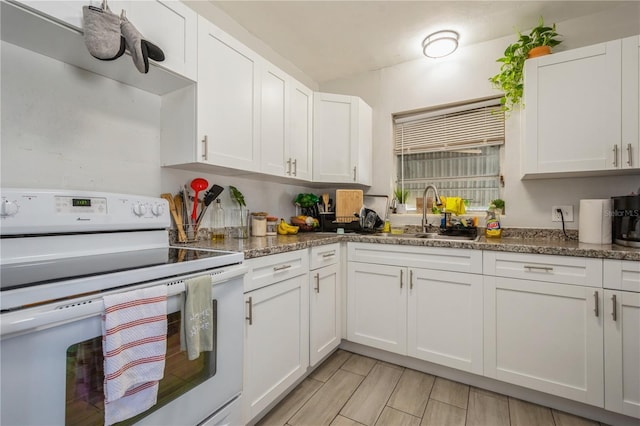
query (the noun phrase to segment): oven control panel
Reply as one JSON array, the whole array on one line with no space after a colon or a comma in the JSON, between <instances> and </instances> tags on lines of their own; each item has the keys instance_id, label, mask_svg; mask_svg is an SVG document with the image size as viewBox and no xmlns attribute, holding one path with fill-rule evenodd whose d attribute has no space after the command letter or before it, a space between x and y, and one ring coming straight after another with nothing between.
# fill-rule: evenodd
<instances>
[{"instance_id":1,"label":"oven control panel","mask_svg":"<svg viewBox=\"0 0 640 426\"><path fill-rule=\"evenodd\" d=\"M0 192L0 235L85 232L102 232L151 229L164 229L170 226L170 213L167 201L161 198L123 194L87 191L2 188Z\"/></svg>"}]
</instances>

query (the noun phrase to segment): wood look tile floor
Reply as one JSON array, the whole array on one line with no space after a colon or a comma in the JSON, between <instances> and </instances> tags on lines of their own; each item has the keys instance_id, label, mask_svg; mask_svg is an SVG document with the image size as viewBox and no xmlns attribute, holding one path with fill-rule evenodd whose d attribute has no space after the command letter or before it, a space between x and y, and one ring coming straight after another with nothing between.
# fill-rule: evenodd
<instances>
[{"instance_id":1,"label":"wood look tile floor","mask_svg":"<svg viewBox=\"0 0 640 426\"><path fill-rule=\"evenodd\" d=\"M341 350L334 353L259 422L259 426L435 426L599 426L600 423L548 408L395 365Z\"/></svg>"}]
</instances>

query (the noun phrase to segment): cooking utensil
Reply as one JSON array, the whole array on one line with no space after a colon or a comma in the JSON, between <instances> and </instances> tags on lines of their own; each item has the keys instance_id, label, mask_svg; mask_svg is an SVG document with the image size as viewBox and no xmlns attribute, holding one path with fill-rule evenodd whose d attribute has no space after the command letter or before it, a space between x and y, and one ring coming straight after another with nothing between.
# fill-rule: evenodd
<instances>
[{"instance_id":1,"label":"cooking utensil","mask_svg":"<svg viewBox=\"0 0 640 426\"><path fill-rule=\"evenodd\" d=\"M164 193L160 196L168 201L169 205L170 212L176 224L176 227L178 231L178 238L180 242L187 242L187 237L182 226L182 222L179 220L174 200L171 194L167 193Z\"/></svg>"},{"instance_id":2,"label":"cooking utensil","mask_svg":"<svg viewBox=\"0 0 640 426\"><path fill-rule=\"evenodd\" d=\"M203 178L196 178L191 181L191 188L195 191L193 209L191 216L193 222L191 223L196 223L197 219L197 214L198 196L199 192L208 189L208 181Z\"/></svg>"},{"instance_id":3,"label":"cooking utensil","mask_svg":"<svg viewBox=\"0 0 640 426\"><path fill-rule=\"evenodd\" d=\"M322 199L324 207L324 211L327 212L328 212L329 194L327 193L323 193L322 195Z\"/></svg>"},{"instance_id":4,"label":"cooking utensil","mask_svg":"<svg viewBox=\"0 0 640 426\"><path fill-rule=\"evenodd\" d=\"M183 195L183 204L185 208L183 217L186 217L187 221L186 226L186 233L189 240L195 240L195 235L193 223L191 216L188 212L186 208L187 204L189 201L189 191L187 185L185 184L182 189Z\"/></svg>"},{"instance_id":5,"label":"cooking utensil","mask_svg":"<svg viewBox=\"0 0 640 426\"><path fill-rule=\"evenodd\" d=\"M336 222L349 223L357 220L357 216L363 205L363 200L364 196L362 190L344 190L338 189L336 192L336 200L335 204L336 214Z\"/></svg>"},{"instance_id":6,"label":"cooking utensil","mask_svg":"<svg viewBox=\"0 0 640 426\"><path fill-rule=\"evenodd\" d=\"M220 195L224 188L218 185L214 184L205 194L203 197L203 205L202 209L199 214L196 221L196 233L199 228L202 219L209 205Z\"/></svg>"}]
</instances>

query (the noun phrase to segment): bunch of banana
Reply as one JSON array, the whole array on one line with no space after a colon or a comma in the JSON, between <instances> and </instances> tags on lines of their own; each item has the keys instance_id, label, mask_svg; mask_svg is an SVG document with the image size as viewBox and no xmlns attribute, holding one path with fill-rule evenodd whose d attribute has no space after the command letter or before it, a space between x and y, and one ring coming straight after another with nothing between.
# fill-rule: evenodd
<instances>
[{"instance_id":1,"label":"bunch of banana","mask_svg":"<svg viewBox=\"0 0 640 426\"><path fill-rule=\"evenodd\" d=\"M281 219L279 224L277 228L277 233L281 235L290 235L297 234L299 227L297 226L293 226L286 223L284 219Z\"/></svg>"}]
</instances>

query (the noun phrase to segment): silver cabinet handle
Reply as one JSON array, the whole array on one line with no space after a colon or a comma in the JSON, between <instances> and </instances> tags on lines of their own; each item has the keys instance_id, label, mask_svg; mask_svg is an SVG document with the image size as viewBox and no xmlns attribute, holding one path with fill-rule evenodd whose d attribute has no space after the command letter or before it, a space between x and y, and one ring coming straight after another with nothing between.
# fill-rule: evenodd
<instances>
[{"instance_id":1,"label":"silver cabinet handle","mask_svg":"<svg viewBox=\"0 0 640 426\"><path fill-rule=\"evenodd\" d=\"M208 137L209 136L205 135L202 141L203 145L203 150L202 157L204 160L208 160Z\"/></svg>"},{"instance_id":2,"label":"silver cabinet handle","mask_svg":"<svg viewBox=\"0 0 640 426\"><path fill-rule=\"evenodd\" d=\"M249 304L248 305L248 316L244 318L249 321L249 325L252 325L252 297L249 297L247 301L245 303Z\"/></svg>"},{"instance_id":3,"label":"silver cabinet handle","mask_svg":"<svg viewBox=\"0 0 640 426\"><path fill-rule=\"evenodd\" d=\"M627 165L631 168L633 164L632 159L632 144L629 143L627 146Z\"/></svg>"},{"instance_id":4,"label":"silver cabinet handle","mask_svg":"<svg viewBox=\"0 0 640 426\"><path fill-rule=\"evenodd\" d=\"M410 274L409 279L410 290L414 289L413 288L413 270L410 270L409 273Z\"/></svg>"},{"instance_id":5,"label":"silver cabinet handle","mask_svg":"<svg viewBox=\"0 0 640 426\"><path fill-rule=\"evenodd\" d=\"M324 253L322 256L323 258L327 258L335 256L335 251L331 251L333 252Z\"/></svg>"},{"instance_id":6,"label":"silver cabinet handle","mask_svg":"<svg viewBox=\"0 0 640 426\"><path fill-rule=\"evenodd\" d=\"M297 176L297 159L294 159L293 162L293 175L296 176Z\"/></svg>"},{"instance_id":7,"label":"silver cabinet handle","mask_svg":"<svg viewBox=\"0 0 640 426\"><path fill-rule=\"evenodd\" d=\"M293 266L289 264L287 265L283 265L275 267L273 267L274 272L275 271L279 271L287 269L292 267Z\"/></svg>"},{"instance_id":8,"label":"silver cabinet handle","mask_svg":"<svg viewBox=\"0 0 640 426\"><path fill-rule=\"evenodd\" d=\"M524 269L531 270L539 270L546 271L548 272L553 271L553 267L545 266L528 265L524 265Z\"/></svg>"},{"instance_id":9,"label":"silver cabinet handle","mask_svg":"<svg viewBox=\"0 0 640 426\"><path fill-rule=\"evenodd\" d=\"M612 301L612 317L614 322L618 321L617 320L617 296L614 294L611 299Z\"/></svg>"},{"instance_id":10,"label":"silver cabinet handle","mask_svg":"<svg viewBox=\"0 0 640 426\"><path fill-rule=\"evenodd\" d=\"M595 305L594 308L594 312L596 317L599 317L599 295L598 291L595 291L594 294L594 301Z\"/></svg>"},{"instance_id":11,"label":"silver cabinet handle","mask_svg":"<svg viewBox=\"0 0 640 426\"><path fill-rule=\"evenodd\" d=\"M291 172L292 160L290 157L287 161L287 165L288 165L286 174L289 175L291 175Z\"/></svg>"},{"instance_id":12,"label":"silver cabinet handle","mask_svg":"<svg viewBox=\"0 0 640 426\"><path fill-rule=\"evenodd\" d=\"M403 286L403 271L401 268L400 273L400 287L402 290Z\"/></svg>"},{"instance_id":13,"label":"silver cabinet handle","mask_svg":"<svg viewBox=\"0 0 640 426\"><path fill-rule=\"evenodd\" d=\"M314 289L316 292L317 293L319 294L320 290L320 277L319 273L315 275L316 283L316 287Z\"/></svg>"},{"instance_id":14,"label":"silver cabinet handle","mask_svg":"<svg viewBox=\"0 0 640 426\"><path fill-rule=\"evenodd\" d=\"M357 181L357 166L354 166L353 171L353 180L354 182Z\"/></svg>"},{"instance_id":15,"label":"silver cabinet handle","mask_svg":"<svg viewBox=\"0 0 640 426\"><path fill-rule=\"evenodd\" d=\"M613 164L612 162L613 167L618 167L618 146L616 143L613 148L614 157L613 160Z\"/></svg>"}]
</instances>

